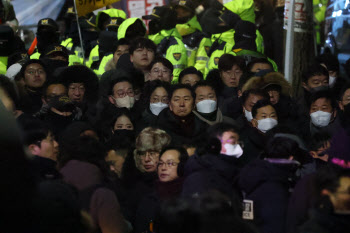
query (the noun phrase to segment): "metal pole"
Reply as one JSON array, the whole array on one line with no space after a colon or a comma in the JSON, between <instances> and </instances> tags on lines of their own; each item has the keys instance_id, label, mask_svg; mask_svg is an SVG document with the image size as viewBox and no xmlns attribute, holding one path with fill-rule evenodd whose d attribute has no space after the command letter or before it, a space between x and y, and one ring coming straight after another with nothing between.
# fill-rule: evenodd
<instances>
[{"instance_id":1,"label":"metal pole","mask_svg":"<svg viewBox=\"0 0 350 233\"><path fill-rule=\"evenodd\" d=\"M74 15L76 15L76 19L77 23L79 36L81 48L82 49L83 63L85 66L85 57L83 43L81 31L79 21L78 13L76 5L76 0L74 0L74 5L76 14Z\"/></svg>"},{"instance_id":2,"label":"metal pole","mask_svg":"<svg viewBox=\"0 0 350 233\"><path fill-rule=\"evenodd\" d=\"M285 69L284 67L285 76L286 80L290 83L292 83L293 75L293 60L294 53L293 49L294 39L294 16L295 4L295 0L290 0L289 6L288 19L288 23L286 41L285 60Z\"/></svg>"}]
</instances>

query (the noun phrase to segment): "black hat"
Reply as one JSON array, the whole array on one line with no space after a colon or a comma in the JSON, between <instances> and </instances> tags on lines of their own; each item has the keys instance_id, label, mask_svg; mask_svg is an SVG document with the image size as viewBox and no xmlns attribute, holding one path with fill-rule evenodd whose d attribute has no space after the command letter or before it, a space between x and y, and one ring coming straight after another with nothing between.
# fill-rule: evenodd
<instances>
[{"instance_id":1,"label":"black hat","mask_svg":"<svg viewBox=\"0 0 350 233\"><path fill-rule=\"evenodd\" d=\"M50 107L52 107L60 111L65 112L72 112L75 110L75 106L73 102L70 100L68 96L64 95L60 95L50 98L50 99L49 103L48 103Z\"/></svg>"},{"instance_id":2,"label":"black hat","mask_svg":"<svg viewBox=\"0 0 350 233\"><path fill-rule=\"evenodd\" d=\"M152 20L157 19L155 20L160 20L170 13L173 10L169 7L165 6L157 6L153 8L152 13L153 14L149 15L142 16L142 19L148 20Z\"/></svg>"},{"instance_id":3,"label":"black hat","mask_svg":"<svg viewBox=\"0 0 350 233\"><path fill-rule=\"evenodd\" d=\"M50 30L51 31L55 31L55 32L59 30L58 24L52 19L50 18L44 18L40 20L39 19L38 26L38 31L40 31L44 29Z\"/></svg>"},{"instance_id":4,"label":"black hat","mask_svg":"<svg viewBox=\"0 0 350 233\"><path fill-rule=\"evenodd\" d=\"M180 0L176 1L176 2L174 6L175 7L173 8L182 7L192 12L194 12L198 5L199 4L197 4L191 0Z\"/></svg>"},{"instance_id":5,"label":"black hat","mask_svg":"<svg viewBox=\"0 0 350 233\"><path fill-rule=\"evenodd\" d=\"M120 25L125 19L124 19L120 17L111 17L107 26L107 28L112 27L116 27L117 29Z\"/></svg>"},{"instance_id":6,"label":"black hat","mask_svg":"<svg viewBox=\"0 0 350 233\"><path fill-rule=\"evenodd\" d=\"M51 57L56 55L60 55L66 58L68 62L69 56L69 52L64 46L57 44L52 44L48 46L47 47L42 55L42 57Z\"/></svg>"}]
</instances>

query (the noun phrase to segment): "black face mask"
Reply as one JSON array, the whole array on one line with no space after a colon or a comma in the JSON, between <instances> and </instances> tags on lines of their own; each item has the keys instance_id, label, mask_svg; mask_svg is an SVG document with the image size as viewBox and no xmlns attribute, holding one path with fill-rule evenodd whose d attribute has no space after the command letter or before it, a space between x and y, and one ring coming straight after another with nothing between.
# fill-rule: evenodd
<instances>
[{"instance_id":1,"label":"black face mask","mask_svg":"<svg viewBox=\"0 0 350 233\"><path fill-rule=\"evenodd\" d=\"M47 58L43 58L45 59L42 59L50 73L53 73L57 68L66 67L67 67L69 63L68 61L56 60L51 59Z\"/></svg>"},{"instance_id":2,"label":"black face mask","mask_svg":"<svg viewBox=\"0 0 350 233\"><path fill-rule=\"evenodd\" d=\"M160 32L161 29L159 20L151 20L149 23L149 34L151 35L158 34L156 33Z\"/></svg>"},{"instance_id":3,"label":"black face mask","mask_svg":"<svg viewBox=\"0 0 350 233\"><path fill-rule=\"evenodd\" d=\"M188 22L192 17L193 16L189 16L185 17L178 17L177 20L177 24L184 24Z\"/></svg>"},{"instance_id":4,"label":"black face mask","mask_svg":"<svg viewBox=\"0 0 350 233\"><path fill-rule=\"evenodd\" d=\"M329 86L318 86L320 87L310 88L309 92L311 93L315 93L321 91L325 91L329 90Z\"/></svg>"},{"instance_id":5,"label":"black face mask","mask_svg":"<svg viewBox=\"0 0 350 233\"><path fill-rule=\"evenodd\" d=\"M123 138L129 138L132 142L135 138L135 131L133 130L127 130L123 129L121 130L114 130L114 134L113 137L117 137L122 139Z\"/></svg>"}]
</instances>

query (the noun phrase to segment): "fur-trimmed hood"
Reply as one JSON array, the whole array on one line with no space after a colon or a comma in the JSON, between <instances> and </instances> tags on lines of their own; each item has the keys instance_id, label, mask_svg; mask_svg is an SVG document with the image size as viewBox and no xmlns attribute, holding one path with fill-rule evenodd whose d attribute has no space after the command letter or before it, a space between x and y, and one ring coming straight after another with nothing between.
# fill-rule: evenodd
<instances>
[{"instance_id":1,"label":"fur-trimmed hood","mask_svg":"<svg viewBox=\"0 0 350 233\"><path fill-rule=\"evenodd\" d=\"M113 60L113 58L111 59L106 63L105 68L104 68L106 72L112 70L116 69L116 65Z\"/></svg>"},{"instance_id":2,"label":"fur-trimmed hood","mask_svg":"<svg viewBox=\"0 0 350 233\"><path fill-rule=\"evenodd\" d=\"M281 94L285 96L291 96L291 92L292 90L291 86L286 79L285 79L283 74L278 72L271 72L261 77L259 77L255 76L249 79L244 85L242 89L242 92L252 89L265 89L271 85L277 85L281 87Z\"/></svg>"}]
</instances>

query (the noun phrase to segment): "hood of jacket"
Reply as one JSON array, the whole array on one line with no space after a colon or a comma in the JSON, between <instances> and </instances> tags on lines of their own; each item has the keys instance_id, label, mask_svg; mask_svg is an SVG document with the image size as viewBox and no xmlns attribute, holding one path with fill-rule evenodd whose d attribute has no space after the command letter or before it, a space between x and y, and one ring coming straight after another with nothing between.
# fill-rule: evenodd
<instances>
[{"instance_id":1,"label":"hood of jacket","mask_svg":"<svg viewBox=\"0 0 350 233\"><path fill-rule=\"evenodd\" d=\"M122 10L113 8L112 9L108 9L101 11L99 11L96 17L96 25L99 25L99 20L102 13L106 14L110 17L123 18L125 21L126 17L126 13Z\"/></svg>"},{"instance_id":2,"label":"hood of jacket","mask_svg":"<svg viewBox=\"0 0 350 233\"><path fill-rule=\"evenodd\" d=\"M116 68L116 64L114 62L113 58L109 60L106 64L105 69L104 67L105 71L115 70Z\"/></svg>"},{"instance_id":3,"label":"hood of jacket","mask_svg":"<svg viewBox=\"0 0 350 233\"><path fill-rule=\"evenodd\" d=\"M198 31L202 31L202 28L197 19L197 16L193 16L189 21L184 24L178 24L176 25L176 29L177 29L181 36L185 36L193 33L198 30Z\"/></svg>"},{"instance_id":4,"label":"hood of jacket","mask_svg":"<svg viewBox=\"0 0 350 233\"><path fill-rule=\"evenodd\" d=\"M134 24L137 20L141 21L143 26L146 28L145 25L141 19L137 18L130 18L126 19L119 27L118 32L118 40L123 39L121 38L125 38L127 30L130 26Z\"/></svg>"},{"instance_id":5,"label":"hood of jacket","mask_svg":"<svg viewBox=\"0 0 350 233\"><path fill-rule=\"evenodd\" d=\"M60 173L62 174L63 178L64 181L74 186L79 190L82 190L97 184L100 184L103 180L103 175L100 169L95 165L87 162L76 160L70 160L62 169L61 167Z\"/></svg>"},{"instance_id":6,"label":"hood of jacket","mask_svg":"<svg viewBox=\"0 0 350 233\"><path fill-rule=\"evenodd\" d=\"M248 194L255 190L259 185L265 182L270 182L283 183L288 184L289 180L288 179L293 177L296 170L298 166L297 162L292 160L278 159L273 160L269 161L265 160L257 159L250 163L242 169L239 175L239 179L238 184L241 189Z\"/></svg>"}]
</instances>

